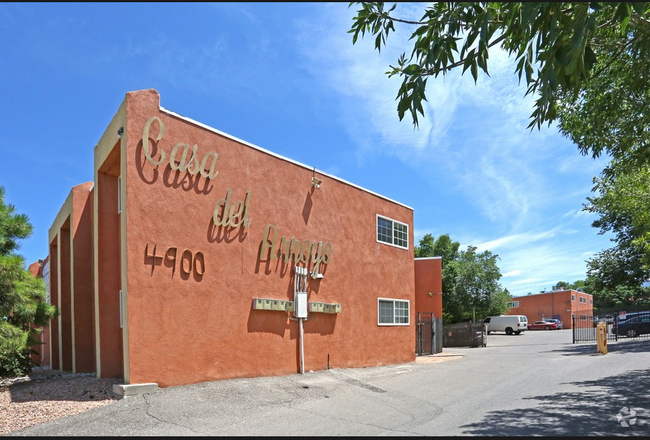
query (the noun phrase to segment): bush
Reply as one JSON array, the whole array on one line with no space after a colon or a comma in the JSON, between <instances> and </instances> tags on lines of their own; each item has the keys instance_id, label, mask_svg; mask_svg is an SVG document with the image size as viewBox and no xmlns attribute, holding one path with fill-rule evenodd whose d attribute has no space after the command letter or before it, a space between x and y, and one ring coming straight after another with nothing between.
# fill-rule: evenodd
<instances>
[{"instance_id":1,"label":"bush","mask_svg":"<svg viewBox=\"0 0 650 440\"><path fill-rule=\"evenodd\" d=\"M30 357L32 350L28 344L28 334L8 323L0 321L0 378L9 378L23 376L31 371L32 366Z\"/></svg>"}]
</instances>

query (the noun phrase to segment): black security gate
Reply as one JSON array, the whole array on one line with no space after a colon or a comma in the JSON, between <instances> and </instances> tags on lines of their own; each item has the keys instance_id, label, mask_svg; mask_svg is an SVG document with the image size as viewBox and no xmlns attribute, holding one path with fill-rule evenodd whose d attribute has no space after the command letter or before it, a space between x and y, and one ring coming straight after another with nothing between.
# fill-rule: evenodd
<instances>
[{"instance_id":1,"label":"black security gate","mask_svg":"<svg viewBox=\"0 0 650 440\"><path fill-rule=\"evenodd\" d=\"M442 319L434 316L433 312L418 312L418 319L416 327L416 354L420 356L438 353L442 351Z\"/></svg>"},{"instance_id":2,"label":"black security gate","mask_svg":"<svg viewBox=\"0 0 650 440\"><path fill-rule=\"evenodd\" d=\"M572 323L573 343L590 342L597 343L597 323L599 322L597 317L586 315L582 315L578 317L574 316L572 318ZM615 323L605 321L607 328L607 341L612 342L617 340L617 336L615 331Z\"/></svg>"},{"instance_id":3,"label":"black security gate","mask_svg":"<svg viewBox=\"0 0 650 440\"><path fill-rule=\"evenodd\" d=\"M597 325L600 323L605 323L607 331L607 341L612 342L620 340L646 339L650 338L650 311L635 309L629 310L627 311L614 310L602 311L602 310L593 316L585 315L576 316L572 317L573 343L586 342L597 342Z\"/></svg>"}]
</instances>

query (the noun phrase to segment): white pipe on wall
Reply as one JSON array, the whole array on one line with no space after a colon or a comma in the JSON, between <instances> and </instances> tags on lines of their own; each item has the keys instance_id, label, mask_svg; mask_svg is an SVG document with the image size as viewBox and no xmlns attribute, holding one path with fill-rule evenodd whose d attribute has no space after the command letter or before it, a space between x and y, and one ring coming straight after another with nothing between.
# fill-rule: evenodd
<instances>
[{"instance_id":1,"label":"white pipe on wall","mask_svg":"<svg viewBox=\"0 0 650 440\"><path fill-rule=\"evenodd\" d=\"M304 366L304 351L303 330L303 319L299 319L300 335L299 334L300 340L301 360L301 374L305 375Z\"/></svg>"}]
</instances>

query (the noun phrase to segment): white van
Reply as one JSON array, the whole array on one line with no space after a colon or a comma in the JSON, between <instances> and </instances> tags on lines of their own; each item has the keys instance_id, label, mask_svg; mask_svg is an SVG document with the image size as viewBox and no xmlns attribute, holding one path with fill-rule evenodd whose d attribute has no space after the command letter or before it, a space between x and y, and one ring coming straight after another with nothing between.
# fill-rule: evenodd
<instances>
[{"instance_id":1,"label":"white van","mask_svg":"<svg viewBox=\"0 0 650 440\"><path fill-rule=\"evenodd\" d=\"M487 327L487 333L494 332L504 332L508 335L515 334L519 334L522 332L527 330L528 326L528 321L526 316L522 315L501 315L499 316L493 316L485 318L484 322Z\"/></svg>"}]
</instances>

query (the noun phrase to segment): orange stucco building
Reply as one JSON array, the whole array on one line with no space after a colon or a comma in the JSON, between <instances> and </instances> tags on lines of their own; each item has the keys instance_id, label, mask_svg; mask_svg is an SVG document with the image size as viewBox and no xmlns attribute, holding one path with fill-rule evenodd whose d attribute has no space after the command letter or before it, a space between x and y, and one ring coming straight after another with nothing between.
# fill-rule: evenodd
<instances>
[{"instance_id":1,"label":"orange stucco building","mask_svg":"<svg viewBox=\"0 0 650 440\"><path fill-rule=\"evenodd\" d=\"M432 312L435 317L442 318L443 303L442 300L442 257L423 257L415 259L415 282L416 294L415 292L416 313L421 312Z\"/></svg>"},{"instance_id":2,"label":"orange stucco building","mask_svg":"<svg viewBox=\"0 0 650 440\"><path fill-rule=\"evenodd\" d=\"M52 368L76 371L95 371L98 377L119 377L129 384L157 383L161 387L232 378L280 375L313 370L384 365L414 361L415 323L417 311L442 311L439 259L413 259L413 209L407 206L300 163L287 159L161 107L157 90L129 92L95 148L94 180L74 187L49 231L51 300L62 312L52 323Z\"/></svg>"},{"instance_id":3,"label":"orange stucco building","mask_svg":"<svg viewBox=\"0 0 650 440\"><path fill-rule=\"evenodd\" d=\"M547 318L552 318L562 320L562 329L569 329L573 327L573 316L577 320L591 320L593 313L593 295L575 290L554 290L547 292L515 297L508 303L509 307L508 314L515 315L523 315L527 316L529 324Z\"/></svg>"}]
</instances>

